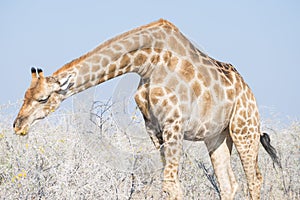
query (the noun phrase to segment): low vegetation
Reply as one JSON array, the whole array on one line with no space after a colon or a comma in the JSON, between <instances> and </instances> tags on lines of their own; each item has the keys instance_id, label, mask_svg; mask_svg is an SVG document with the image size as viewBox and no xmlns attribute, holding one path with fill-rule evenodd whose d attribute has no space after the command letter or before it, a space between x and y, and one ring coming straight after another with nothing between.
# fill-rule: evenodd
<instances>
[{"instance_id":1,"label":"low vegetation","mask_svg":"<svg viewBox=\"0 0 300 200\"><path fill-rule=\"evenodd\" d=\"M161 199L161 171L162 167L158 151L154 147L143 128L141 117L137 114L132 114L130 123L125 127L121 125L122 121L116 121L116 116L111 110L111 103L95 102L91 113L67 108L59 110L34 126L28 136L22 137L14 135L12 128L12 124L21 103L0 106L0 199ZM271 136L271 142L276 148L280 156L282 164L282 169L273 166L272 160L262 147L259 154L259 163L264 179L261 195L261 199L300 199L299 154L300 121L291 121L283 124L274 120L263 120L263 127ZM208 154L202 142L185 142L180 175L181 182L185 192L186 199L219 199L218 188L209 159ZM234 149L232 163L239 185L236 199L244 199L248 196L246 181L238 155Z\"/></svg>"}]
</instances>

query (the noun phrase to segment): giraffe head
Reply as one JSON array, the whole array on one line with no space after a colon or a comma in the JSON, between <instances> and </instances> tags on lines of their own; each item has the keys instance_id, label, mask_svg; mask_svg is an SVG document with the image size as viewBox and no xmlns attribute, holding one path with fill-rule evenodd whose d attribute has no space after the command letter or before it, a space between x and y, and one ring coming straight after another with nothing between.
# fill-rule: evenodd
<instances>
[{"instance_id":1,"label":"giraffe head","mask_svg":"<svg viewBox=\"0 0 300 200\"><path fill-rule=\"evenodd\" d=\"M16 134L25 135L27 134L31 125L37 121L46 117L49 113L53 112L57 109L64 98L63 98L67 91L73 84L69 82L70 77L60 82L57 78L50 76L48 77L44 77L43 71L40 69L31 68L32 78L31 84L29 88L26 92L24 99L23 104L19 112L17 117L14 122L13 127Z\"/></svg>"}]
</instances>

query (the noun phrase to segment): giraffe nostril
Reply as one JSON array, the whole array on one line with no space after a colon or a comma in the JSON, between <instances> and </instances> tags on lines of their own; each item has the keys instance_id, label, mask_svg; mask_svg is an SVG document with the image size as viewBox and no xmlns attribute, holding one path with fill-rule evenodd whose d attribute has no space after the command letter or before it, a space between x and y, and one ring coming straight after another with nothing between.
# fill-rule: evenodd
<instances>
[{"instance_id":1,"label":"giraffe nostril","mask_svg":"<svg viewBox=\"0 0 300 200\"><path fill-rule=\"evenodd\" d=\"M24 118L16 118L13 124L13 128L15 129L16 128L22 123L23 119Z\"/></svg>"}]
</instances>

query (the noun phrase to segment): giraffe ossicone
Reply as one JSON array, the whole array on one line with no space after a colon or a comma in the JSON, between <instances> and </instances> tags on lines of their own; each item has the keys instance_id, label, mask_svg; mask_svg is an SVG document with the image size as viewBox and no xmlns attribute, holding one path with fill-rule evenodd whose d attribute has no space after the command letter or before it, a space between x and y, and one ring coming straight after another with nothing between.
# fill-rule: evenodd
<instances>
[{"instance_id":1,"label":"giraffe ossicone","mask_svg":"<svg viewBox=\"0 0 300 200\"><path fill-rule=\"evenodd\" d=\"M246 176L250 195L252 199L259 199L261 185L263 180L258 167L258 150L261 138L268 137L260 131L259 114L255 98L251 90L237 71L232 65L215 60L197 49L179 30L176 26L165 20L160 20L134 29L105 42L90 52L74 60L60 68L50 76L45 78L41 70L32 70L32 82L25 94L24 102L13 125L17 134L26 134L34 122L45 117L59 106L62 101L70 96L123 74L130 73L137 73L141 78L140 84L135 95L135 100L144 117L146 129L156 148L160 150L163 162L163 189L168 195L170 199L183 199L183 194L178 175L178 169L182 152L182 140L202 141L206 144L219 185L222 199L233 199L238 185L235 179L230 162L231 151L234 144L240 156ZM265 148L272 149L269 141L263 139ZM270 154L274 161L278 159L276 154Z\"/></svg>"}]
</instances>

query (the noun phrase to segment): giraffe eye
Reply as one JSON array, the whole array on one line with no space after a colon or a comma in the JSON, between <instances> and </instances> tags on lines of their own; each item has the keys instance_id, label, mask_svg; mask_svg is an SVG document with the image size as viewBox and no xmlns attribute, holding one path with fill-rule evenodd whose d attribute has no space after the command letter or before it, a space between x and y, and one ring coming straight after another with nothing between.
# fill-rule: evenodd
<instances>
[{"instance_id":1,"label":"giraffe eye","mask_svg":"<svg viewBox=\"0 0 300 200\"><path fill-rule=\"evenodd\" d=\"M43 104L47 102L50 97L51 96L46 96L48 97L43 97L43 98L36 100L40 103Z\"/></svg>"}]
</instances>

